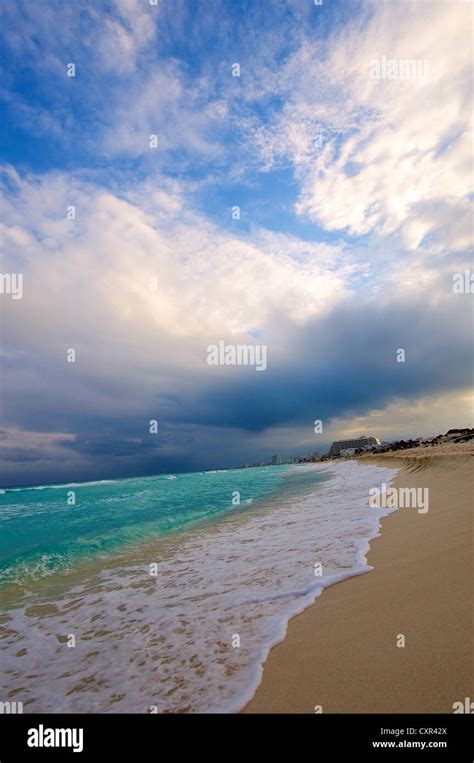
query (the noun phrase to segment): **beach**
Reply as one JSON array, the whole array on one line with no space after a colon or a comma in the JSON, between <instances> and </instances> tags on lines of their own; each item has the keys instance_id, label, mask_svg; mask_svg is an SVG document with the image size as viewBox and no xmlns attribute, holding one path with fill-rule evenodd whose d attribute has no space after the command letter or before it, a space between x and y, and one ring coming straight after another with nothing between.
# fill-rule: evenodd
<instances>
[{"instance_id":1,"label":"beach","mask_svg":"<svg viewBox=\"0 0 474 763\"><path fill-rule=\"evenodd\" d=\"M150 712L239 712L253 696L262 676L262 667L272 647L283 639L289 620L312 604L324 588L340 580L366 574L368 541L378 535L380 518L393 509L377 510L366 501L371 487L380 481L390 482L398 469L342 460L338 463L267 466L261 468L161 475L146 478L10 488L0 494L0 659L2 663L1 693L10 701L22 701L26 712ZM78 497L73 512L66 499L72 488ZM231 503L237 489L241 504Z\"/></svg>"},{"instance_id":2,"label":"beach","mask_svg":"<svg viewBox=\"0 0 474 763\"><path fill-rule=\"evenodd\" d=\"M264 667L263 680L243 713L453 713L453 704L474 696L473 675L473 584L472 525L474 445L470 443L401 451L359 458L359 462L401 468L392 484L396 488L429 488L429 509L425 514L412 507L401 508L382 519L381 536L371 541L367 561L374 568L371 572L351 578L325 589L313 605L290 621L285 639L272 649Z\"/></svg>"},{"instance_id":3,"label":"beach","mask_svg":"<svg viewBox=\"0 0 474 763\"><path fill-rule=\"evenodd\" d=\"M2 697L23 703L25 712L174 712L316 712L368 712L451 711L454 702L473 696L469 681L472 526L469 511L472 448L456 446L392 455L294 465L7 489L0 496L0 657L2 664ZM397 509L387 501L393 485L416 487L417 506ZM78 498L73 513L66 500L72 487ZM240 506L230 503L236 487L241 497ZM374 506L368 499L379 490Z\"/></svg>"}]
</instances>

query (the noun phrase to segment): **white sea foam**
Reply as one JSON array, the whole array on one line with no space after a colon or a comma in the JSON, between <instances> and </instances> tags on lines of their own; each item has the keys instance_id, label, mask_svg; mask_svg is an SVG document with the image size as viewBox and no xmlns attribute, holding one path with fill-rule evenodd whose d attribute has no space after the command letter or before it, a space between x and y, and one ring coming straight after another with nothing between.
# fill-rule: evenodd
<instances>
[{"instance_id":1,"label":"white sea foam","mask_svg":"<svg viewBox=\"0 0 474 763\"><path fill-rule=\"evenodd\" d=\"M25 487L9 488L0 491L2 493L20 492L34 490L61 489L77 487L79 488L95 486L103 484L110 484L116 482L115 480L97 480L99 481L82 482L78 483L76 482L64 484L56 484Z\"/></svg>"},{"instance_id":2,"label":"white sea foam","mask_svg":"<svg viewBox=\"0 0 474 763\"><path fill-rule=\"evenodd\" d=\"M318 485L313 492L290 501L276 499L270 508L252 507L212 524L196 528L150 547L142 560L106 570L71 590L49 609L28 607L9 612L0 655L3 671L4 696L20 688L16 698L24 702L26 712L146 712L153 704L161 712L236 712L251 698L261 678L263 664L272 645L283 639L289 619L309 606L328 585L371 570L366 560L370 540L379 534L379 519L389 512L368 507L368 489L382 481L389 482L397 470L348 462L310 467L333 474L333 478ZM68 648L65 642L68 634L76 635L76 648ZM158 577L151 577L149 563L158 563ZM322 563L323 577L315 577L315 564ZM241 646L232 646L238 634Z\"/></svg>"}]
</instances>

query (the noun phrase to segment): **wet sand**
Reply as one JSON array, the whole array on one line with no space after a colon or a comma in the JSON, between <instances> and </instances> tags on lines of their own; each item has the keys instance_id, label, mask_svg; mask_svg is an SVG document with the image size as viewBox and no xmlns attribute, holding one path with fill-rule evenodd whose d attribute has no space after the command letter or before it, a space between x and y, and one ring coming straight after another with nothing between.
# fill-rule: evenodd
<instances>
[{"instance_id":1,"label":"wet sand","mask_svg":"<svg viewBox=\"0 0 474 763\"><path fill-rule=\"evenodd\" d=\"M473 662L473 543L474 444L468 443L364 457L359 461L402 468L393 482L394 487L420 487L429 489L429 511L423 515L414 508L402 508L382 520L381 536L373 540L367 559L375 570L327 588L311 607L290 621L285 640L272 649L265 665L262 683L243 712L258 713L313 713L318 705L325 712L400 713L453 712L453 703L474 697Z\"/></svg>"}]
</instances>

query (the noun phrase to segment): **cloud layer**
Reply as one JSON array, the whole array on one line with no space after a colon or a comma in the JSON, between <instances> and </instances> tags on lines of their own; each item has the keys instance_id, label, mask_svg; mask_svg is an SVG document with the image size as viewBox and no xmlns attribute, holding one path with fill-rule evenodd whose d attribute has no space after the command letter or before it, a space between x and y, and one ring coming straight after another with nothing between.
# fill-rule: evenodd
<instances>
[{"instance_id":1,"label":"cloud layer","mask_svg":"<svg viewBox=\"0 0 474 763\"><path fill-rule=\"evenodd\" d=\"M391 3L354 3L353 14L338 5L310 8L295 2L275 3L273 16L257 5L245 15L223 4L176 4L175 13L132 0L118 0L100 10L81 2L75 10L58 3L26 4L22 13L3 9L9 23L3 42L13 62L27 50L26 70L8 74L2 96L7 122L7 140L0 185L2 273L23 273L23 300L0 294L3 338L0 452L3 484L140 474L260 460L275 450L317 449L345 431L378 427L401 436L394 419L435 434L441 401L450 401L457 425L469 424L465 393L472 379L472 295L453 293L453 274L471 267L470 77L468 3L404 3L404 14ZM268 369L207 366L207 346L219 342L266 344ZM428 60L429 77L411 80L370 78L370 63L382 58ZM311 433L314 419L324 419L326 440L321 444ZM65 64L76 60L77 78L66 79ZM150 435L149 420L159 419L159 435ZM241 62L240 77L231 77L234 62ZM396 362L399 348L406 350L405 363ZM158 148L150 148L150 134L158 135Z\"/></svg>"}]
</instances>

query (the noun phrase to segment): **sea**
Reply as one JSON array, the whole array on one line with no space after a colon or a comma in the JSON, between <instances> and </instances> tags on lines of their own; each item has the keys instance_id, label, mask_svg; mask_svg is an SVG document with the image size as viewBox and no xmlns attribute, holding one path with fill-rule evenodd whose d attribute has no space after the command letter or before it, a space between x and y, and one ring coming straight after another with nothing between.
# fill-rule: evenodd
<instances>
[{"instance_id":1,"label":"sea","mask_svg":"<svg viewBox=\"0 0 474 763\"><path fill-rule=\"evenodd\" d=\"M2 489L0 498L0 702L22 702L23 712L86 713L237 713L250 700L262 678L263 665L271 647L283 639L290 619L314 603L324 588L373 569L366 562L369 541L379 535L380 519L391 511L369 507L369 488L390 482L398 470L350 461L158 475L151 477Z\"/></svg>"}]
</instances>

